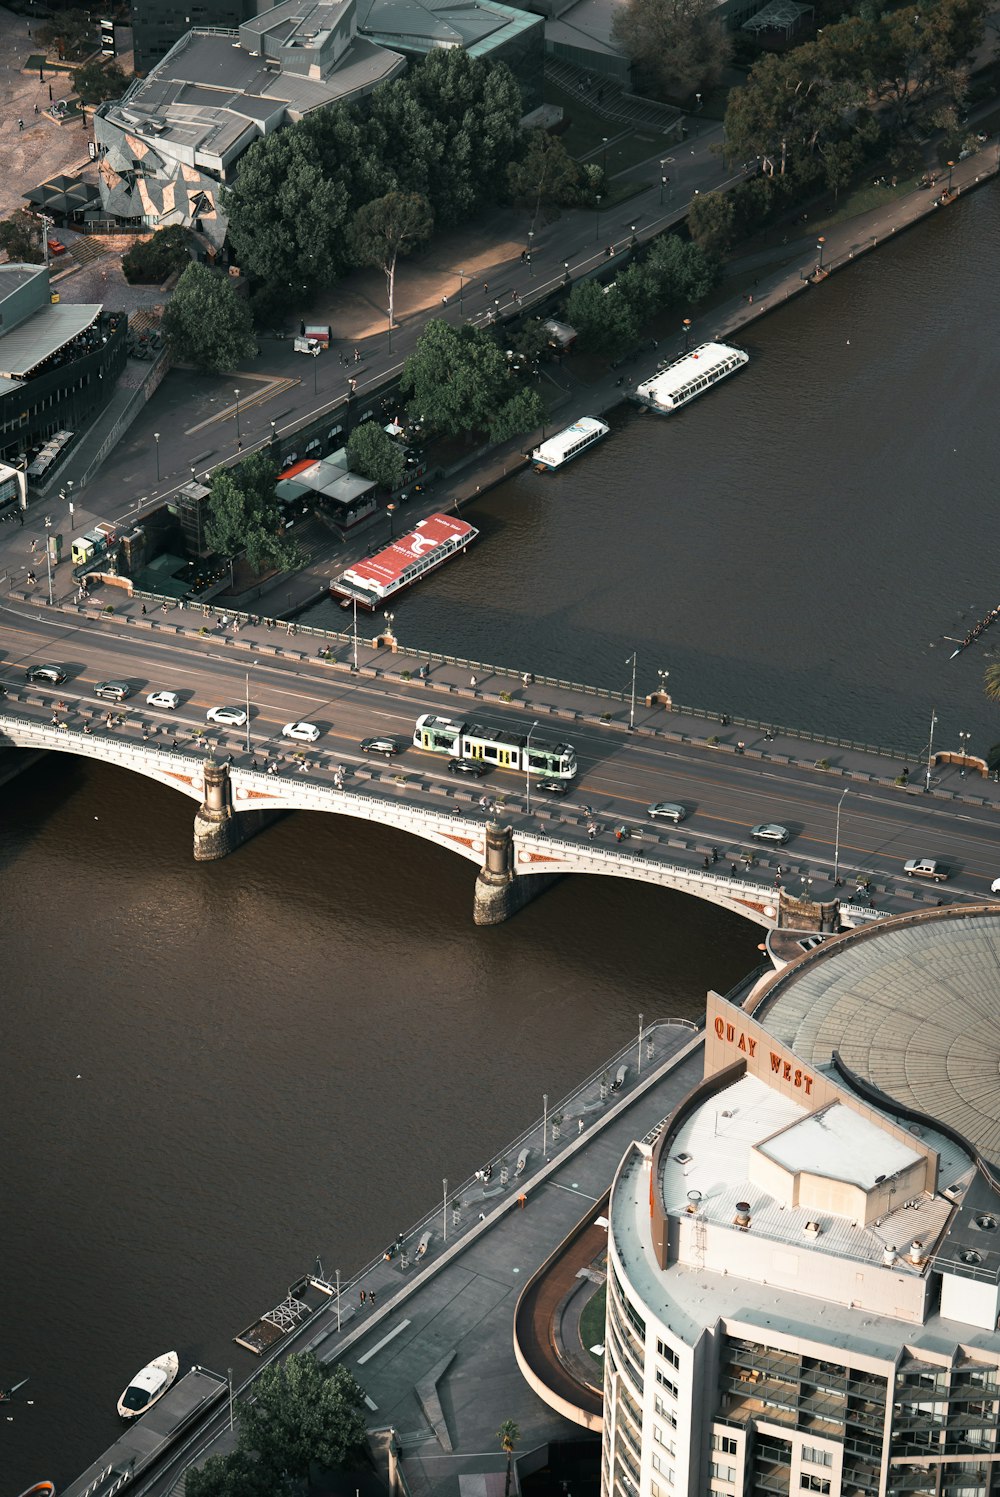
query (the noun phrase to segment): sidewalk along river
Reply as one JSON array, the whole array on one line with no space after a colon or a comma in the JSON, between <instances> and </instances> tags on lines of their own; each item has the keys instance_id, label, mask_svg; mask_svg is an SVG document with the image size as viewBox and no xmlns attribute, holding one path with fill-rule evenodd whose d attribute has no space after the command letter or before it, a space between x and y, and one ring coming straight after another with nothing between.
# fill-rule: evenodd
<instances>
[{"instance_id":1,"label":"sidewalk along river","mask_svg":"<svg viewBox=\"0 0 1000 1497\"><path fill-rule=\"evenodd\" d=\"M315 1261L349 1275L438 1199L442 1179L463 1180L540 1112L542 1092L559 1097L635 1031L638 1016L699 1015L709 985L725 990L758 961L758 930L683 897L615 880L568 878L502 928L472 928L472 867L416 839L328 816L290 816L220 865L191 862L191 803L139 777L54 756L5 791L4 899L6 1111L2 1179L6 1216L3 1385L31 1378L0 1437L0 1469L13 1492L44 1476L67 1482L116 1436L115 1401L133 1372L162 1351L242 1376L253 1362L229 1340ZM1000 358L992 333L991 247L1000 231L1000 196L992 186L748 331L749 368L673 419L620 412L612 438L557 476L524 475L474 508L484 541L399 602L394 626L404 642L627 690L633 649L642 691L666 668L678 699L872 740L919 742L936 705L940 746L971 730L973 749L1000 737L979 687L983 662L1000 643L989 636L951 663L943 638L996 603L993 404Z\"/></svg>"}]
</instances>

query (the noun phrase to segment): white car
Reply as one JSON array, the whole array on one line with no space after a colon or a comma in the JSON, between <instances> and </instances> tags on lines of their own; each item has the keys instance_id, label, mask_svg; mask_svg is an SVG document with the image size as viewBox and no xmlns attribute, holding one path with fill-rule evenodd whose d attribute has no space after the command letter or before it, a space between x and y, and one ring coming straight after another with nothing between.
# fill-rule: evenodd
<instances>
[{"instance_id":1,"label":"white car","mask_svg":"<svg viewBox=\"0 0 1000 1497\"><path fill-rule=\"evenodd\" d=\"M771 823L755 825L751 830L751 836L756 840L776 843L783 846L789 839L790 834L787 828L779 824Z\"/></svg>"},{"instance_id":2,"label":"white car","mask_svg":"<svg viewBox=\"0 0 1000 1497\"><path fill-rule=\"evenodd\" d=\"M179 705L179 697L177 693L165 690L150 692L146 697L146 704L151 707L169 710L175 710Z\"/></svg>"},{"instance_id":3,"label":"white car","mask_svg":"<svg viewBox=\"0 0 1000 1497\"><path fill-rule=\"evenodd\" d=\"M208 709L206 713L206 721L226 726L243 727L247 722L247 713L245 708L237 706L221 706Z\"/></svg>"},{"instance_id":4,"label":"white car","mask_svg":"<svg viewBox=\"0 0 1000 1497\"><path fill-rule=\"evenodd\" d=\"M992 881L990 888L991 892L995 894L1000 893L1000 876Z\"/></svg>"},{"instance_id":5,"label":"white car","mask_svg":"<svg viewBox=\"0 0 1000 1497\"><path fill-rule=\"evenodd\" d=\"M314 724L303 721L287 723L282 730L282 736L287 739L311 743L315 743L321 736L320 729Z\"/></svg>"}]
</instances>

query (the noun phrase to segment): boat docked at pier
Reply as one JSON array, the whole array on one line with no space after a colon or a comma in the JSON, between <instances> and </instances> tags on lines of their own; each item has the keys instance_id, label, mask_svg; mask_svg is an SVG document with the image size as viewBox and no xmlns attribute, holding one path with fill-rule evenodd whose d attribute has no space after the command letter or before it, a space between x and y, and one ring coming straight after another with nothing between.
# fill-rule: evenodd
<instances>
[{"instance_id":1,"label":"boat docked at pier","mask_svg":"<svg viewBox=\"0 0 1000 1497\"><path fill-rule=\"evenodd\" d=\"M466 522L453 516L438 513L425 518L409 533L393 541L380 552L351 566L330 583L331 592L344 600L344 605L356 602L360 607L373 611L408 587L421 580L450 558L462 552L479 534L478 530Z\"/></svg>"},{"instance_id":2,"label":"boat docked at pier","mask_svg":"<svg viewBox=\"0 0 1000 1497\"><path fill-rule=\"evenodd\" d=\"M553 471L560 468L605 437L611 428L598 418L583 416L562 431L545 441L532 451L531 456L537 471Z\"/></svg>"},{"instance_id":3,"label":"boat docked at pier","mask_svg":"<svg viewBox=\"0 0 1000 1497\"><path fill-rule=\"evenodd\" d=\"M119 1415L125 1419L137 1418L154 1405L169 1389L176 1379L179 1368L179 1361L176 1353L172 1351L153 1360L134 1377L120 1398L117 1406Z\"/></svg>"},{"instance_id":4,"label":"boat docked at pier","mask_svg":"<svg viewBox=\"0 0 1000 1497\"><path fill-rule=\"evenodd\" d=\"M636 401L659 413L673 413L749 362L749 354L744 350L725 344L708 342L676 360L660 367L654 376L636 387L634 397Z\"/></svg>"},{"instance_id":5,"label":"boat docked at pier","mask_svg":"<svg viewBox=\"0 0 1000 1497\"><path fill-rule=\"evenodd\" d=\"M56 1489L54 1483L48 1480L43 1480L28 1488L25 1492L21 1494L21 1497L55 1497Z\"/></svg>"}]
</instances>

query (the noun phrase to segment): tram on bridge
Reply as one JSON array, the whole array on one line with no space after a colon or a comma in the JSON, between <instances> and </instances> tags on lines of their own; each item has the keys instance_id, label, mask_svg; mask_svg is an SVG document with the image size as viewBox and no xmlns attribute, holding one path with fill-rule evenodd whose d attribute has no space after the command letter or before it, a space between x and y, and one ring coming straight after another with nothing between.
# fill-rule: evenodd
<instances>
[{"instance_id":1,"label":"tram on bridge","mask_svg":"<svg viewBox=\"0 0 1000 1497\"><path fill-rule=\"evenodd\" d=\"M509 729L453 720L425 713L417 719L413 737L415 747L457 758L480 760L493 766L544 778L571 781L578 769L574 747L569 744L552 742L532 734L523 734Z\"/></svg>"}]
</instances>

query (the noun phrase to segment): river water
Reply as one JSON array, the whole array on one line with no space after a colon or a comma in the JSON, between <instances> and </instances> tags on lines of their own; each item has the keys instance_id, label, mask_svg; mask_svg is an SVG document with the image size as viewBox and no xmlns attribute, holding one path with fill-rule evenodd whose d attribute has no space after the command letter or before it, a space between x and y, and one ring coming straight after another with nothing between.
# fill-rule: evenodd
<instances>
[{"instance_id":1,"label":"river water","mask_svg":"<svg viewBox=\"0 0 1000 1497\"><path fill-rule=\"evenodd\" d=\"M0 1497L46 1475L65 1483L117 1436L114 1401L133 1372L163 1350L241 1376L253 1361L230 1341L315 1260L349 1274L437 1199L443 1176L459 1182L540 1112L542 1092L558 1098L633 1032L639 1016L698 1015L709 985L725 990L756 962L757 929L695 901L615 880L568 879L498 930L473 928L471 867L420 841L381 828L304 813L281 822L221 865L191 862L192 803L136 776L55 756L3 790L5 1144L0 1165L4 1226L0 1387L28 1375L26 1394L0 1418ZM971 730L973 748L1000 738L980 690L982 665L1000 636L949 664L950 636L998 602L995 391L1000 385L995 246L1000 240L1000 194L990 187L748 330L749 369L671 422L622 409L611 439L561 476L519 475L468 513L486 533L480 545L398 606L395 627L403 642L622 688L635 649L643 691L667 668L676 700L874 741L920 746L935 705L945 746Z\"/></svg>"}]
</instances>

